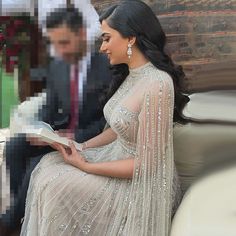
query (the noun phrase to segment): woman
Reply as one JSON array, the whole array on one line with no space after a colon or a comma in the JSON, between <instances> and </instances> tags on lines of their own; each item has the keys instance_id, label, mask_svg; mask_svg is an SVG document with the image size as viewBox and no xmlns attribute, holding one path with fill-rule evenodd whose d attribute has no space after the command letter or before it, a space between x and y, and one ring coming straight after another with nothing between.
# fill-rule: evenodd
<instances>
[{"instance_id":1,"label":"woman","mask_svg":"<svg viewBox=\"0 0 236 236\"><path fill-rule=\"evenodd\" d=\"M172 134L174 103L174 95L176 104L181 104L184 99L178 89L178 81L183 74L180 68L176 68L169 57L164 53L165 35L155 15L147 5L140 1L124 1L108 9L100 18L103 42L100 48L102 52L106 53L114 70L115 82L112 86L108 96L112 96L104 107L104 114L110 127L101 134L83 143L83 152L77 152L72 144L70 151L66 150L61 146L55 143L55 148L59 151L48 154L41 161L32 174L27 199L25 217L22 228L21 235L82 235L110 236L121 235L131 236L136 235L161 236L168 235L173 208L179 196L177 181L177 177L174 171L172 139ZM177 120L178 112L177 108L174 116Z\"/></svg>"}]
</instances>

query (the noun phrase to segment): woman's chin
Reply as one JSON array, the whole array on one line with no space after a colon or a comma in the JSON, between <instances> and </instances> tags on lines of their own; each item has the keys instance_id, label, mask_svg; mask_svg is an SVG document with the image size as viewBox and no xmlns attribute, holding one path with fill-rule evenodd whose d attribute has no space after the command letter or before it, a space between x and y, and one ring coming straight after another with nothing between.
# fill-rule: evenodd
<instances>
[{"instance_id":1,"label":"woman's chin","mask_svg":"<svg viewBox=\"0 0 236 236\"><path fill-rule=\"evenodd\" d=\"M113 61L115 60L109 59L109 61L111 65L115 65L116 63Z\"/></svg>"},{"instance_id":2,"label":"woman's chin","mask_svg":"<svg viewBox=\"0 0 236 236\"><path fill-rule=\"evenodd\" d=\"M121 63L115 60L110 58L109 61L111 65L116 65Z\"/></svg>"}]
</instances>

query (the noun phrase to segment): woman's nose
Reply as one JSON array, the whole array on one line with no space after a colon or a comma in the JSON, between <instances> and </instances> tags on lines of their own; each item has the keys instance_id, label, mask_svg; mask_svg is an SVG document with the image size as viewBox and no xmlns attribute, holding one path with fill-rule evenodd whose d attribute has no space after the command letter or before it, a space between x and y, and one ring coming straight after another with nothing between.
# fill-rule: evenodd
<instances>
[{"instance_id":1,"label":"woman's nose","mask_svg":"<svg viewBox=\"0 0 236 236\"><path fill-rule=\"evenodd\" d=\"M100 47L100 52L105 53L106 49L106 48L103 42Z\"/></svg>"}]
</instances>

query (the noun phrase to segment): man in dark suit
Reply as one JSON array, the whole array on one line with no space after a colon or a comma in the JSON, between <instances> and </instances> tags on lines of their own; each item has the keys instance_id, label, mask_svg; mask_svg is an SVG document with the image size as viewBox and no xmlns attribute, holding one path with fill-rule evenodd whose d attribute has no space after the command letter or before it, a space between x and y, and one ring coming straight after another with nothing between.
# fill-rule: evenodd
<instances>
[{"instance_id":1,"label":"man in dark suit","mask_svg":"<svg viewBox=\"0 0 236 236\"><path fill-rule=\"evenodd\" d=\"M111 76L107 59L102 55L90 52L90 43L87 39L86 28L81 15L76 8L65 8L56 10L47 19L46 23L48 36L50 41L54 48L57 55L57 59L53 60L48 69L47 87L46 91L47 97L47 102L39 113L39 118L44 121L50 124L55 130L59 130L59 134L72 138L81 143L98 134L103 130L105 124L105 120L103 116L103 108L99 102L99 98L104 92L110 82ZM13 201L6 213L1 216L0 229L1 235L10 235L11 231L18 227L21 219L24 215L25 200L31 173L44 154L54 150L44 143L34 139L27 139L24 135L16 137L12 137L6 144L5 152L7 167L10 171L10 188Z\"/></svg>"}]
</instances>

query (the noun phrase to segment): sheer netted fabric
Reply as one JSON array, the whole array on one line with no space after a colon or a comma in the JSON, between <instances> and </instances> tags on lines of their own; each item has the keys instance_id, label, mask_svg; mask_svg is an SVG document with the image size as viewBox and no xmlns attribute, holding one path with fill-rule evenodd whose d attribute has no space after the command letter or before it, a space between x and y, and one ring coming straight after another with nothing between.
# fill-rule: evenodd
<instances>
[{"instance_id":1,"label":"sheer netted fabric","mask_svg":"<svg viewBox=\"0 0 236 236\"><path fill-rule=\"evenodd\" d=\"M173 88L172 81L168 74L155 68L150 62L141 67L131 70L129 75L104 108L104 115L109 125L117 134L117 140L105 146L84 150L83 154L89 162L99 162L135 158L135 169L132 179L121 179L94 175L85 173L74 167L64 163L63 159L57 151L46 155L37 166L32 174L27 198L25 218L22 228L21 235L62 235L66 236L73 235L115 236L119 235L128 236L168 236L172 211L179 195L177 183L177 176L174 170L172 139L173 115Z\"/></svg>"}]
</instances>

